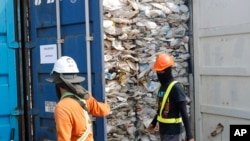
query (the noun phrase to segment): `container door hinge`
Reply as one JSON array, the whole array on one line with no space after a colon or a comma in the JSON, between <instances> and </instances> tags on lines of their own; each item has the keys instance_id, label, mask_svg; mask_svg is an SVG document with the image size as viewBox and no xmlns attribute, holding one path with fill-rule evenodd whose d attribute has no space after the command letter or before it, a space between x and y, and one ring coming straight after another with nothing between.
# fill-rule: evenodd
<instances>
[{"instance_id":1,"label":"container door hinge","mask_svg":"<svg viewBox=\"0 0 250 141\"><path fill-rule=\"evenodd\" d=\"M90 36L86 37L86 40L89 41L93 41L93 36Z\"/></svg>"},{"instance_id":2,"label":"container door hinge","mask_svg":"<svg viewBox=\"0 0 250 141\"><path fill-rule=\"evenodd\" d=\"M24 114L23 110L15 110L11 112L12 117L13 116L17 116L22 115Z\"/></svg>"},{"instance_id":3,"label":"container door hinge","mask_svg":"<svg viewBox=\"0 0 250 141\"><path fill-rule=\"evenodd\" d=\"M64 39L58 39L57 42L58 43L60 44L64 43Z\"/></svg>"},{"instance_id":4,"label":"container door hinge","mask_svg":"<svg viewBox=\"0 0 250 141\"><path fill-rule=\"evenodd\" d=\"M28 115L38 115L39 114L39 110L37 109L31 109L28 111Z\"/></svg>"},{"instance_id":5,"label":"container door hinge","mask_svg":"<svg viewBox=\"0 0 250 141\"><path fill-rule=\"evenodd\" d=\"M20 48L20 44L18 42L12 41L14 42L9 42L8 45L9 48L15 48L13 49Z\"/></svg>"}]
</instances>

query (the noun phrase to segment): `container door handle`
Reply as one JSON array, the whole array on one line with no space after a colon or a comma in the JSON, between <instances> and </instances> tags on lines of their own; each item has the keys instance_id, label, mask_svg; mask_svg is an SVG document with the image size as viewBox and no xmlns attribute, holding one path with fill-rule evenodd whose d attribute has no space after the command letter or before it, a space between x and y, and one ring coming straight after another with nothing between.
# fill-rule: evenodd
<instances>
[{"instance_id":1,"label":"container door handle","mask_svg":"<svg viewBox=\"0 0 250 141\"><path fill-rule=\"evenodd\" d=\"M221 123L218 123L218 124L215 130L211 132L211 136L213 137L219 134L223 131L224 127Z\"/></svg>"}]
</instances>

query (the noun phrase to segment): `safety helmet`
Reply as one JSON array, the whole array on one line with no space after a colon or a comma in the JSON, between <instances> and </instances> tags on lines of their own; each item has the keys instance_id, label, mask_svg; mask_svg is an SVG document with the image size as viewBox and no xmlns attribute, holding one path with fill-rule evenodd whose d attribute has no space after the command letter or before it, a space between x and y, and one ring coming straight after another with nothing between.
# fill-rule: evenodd
<instances>
[{"instance_id":1,"label":"safety helmet","mask_svg":"<svg viewBox=\"0 0 250 141\"><path fill-rule=\"evenodd\" d=\"M79 73L79 70L75 61L71 57L67 56L63 56L59 58L54 64L54 66L51 73L55 72L58 73Z\"/></svg>"},{"instance_id":2,"label":"safety helmet","mask_svg":"<svg viewBox=\"0 0 250 141\"><path fill-rule=\"evenodd\" d=\"M174 61L173 57L168 54L164 53L163 54L159 54L156 59L155 63L153 67L153 70L157 71L161 71L169 67L173 66L175 62Z\"/></svg>"},{"instance_id":3,"label":"safety helmet","mask_svg":"<svg viewBox=\"0 0 250 141\"><path fill-rule=\"evenodd\" d=\"M73 58L72 58L68 56L61 56L54 64L54 66L51 72L51 74L55 77L46 79L47 81L51 82L56 83L58 77L67 81L71 83L76 83L84 81L86 79L83 77L77 76L77 73L79 73L79 70L76 63Z\"/></svg>"}]
</instances>

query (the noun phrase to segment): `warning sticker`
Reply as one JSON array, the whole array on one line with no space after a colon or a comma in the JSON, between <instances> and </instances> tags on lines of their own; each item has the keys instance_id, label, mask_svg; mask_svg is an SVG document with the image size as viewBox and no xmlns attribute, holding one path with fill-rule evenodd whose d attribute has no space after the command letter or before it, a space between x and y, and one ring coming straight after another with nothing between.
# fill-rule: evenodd
<instances>
[{"instance_id":1,"label":"warning sticker","mask_svg":"<svg viewBox=\"0 0 250 141\"><path fill-rule=\"evenodd\" d=\"M45 101L45 112L54 112L55 107L56 103L57 102L51 101Z\"/></svg>"}]
</instances>

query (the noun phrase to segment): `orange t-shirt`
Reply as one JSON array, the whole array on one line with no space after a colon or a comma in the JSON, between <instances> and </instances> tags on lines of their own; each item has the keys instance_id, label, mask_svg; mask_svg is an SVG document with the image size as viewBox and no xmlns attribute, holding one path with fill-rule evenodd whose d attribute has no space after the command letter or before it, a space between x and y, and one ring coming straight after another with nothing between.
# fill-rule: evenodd
<instances>
[{"instance_id":1,"label":"orange t-shirt","mask_svg":"<svg viewBox=\"0 0 250 141\"><path fill-rule=\"evenodd\" d=\"M56 105L54 114L55 118L56 125L57 131L57 141L76 141L83 135L87 128L86 122L86 118L83 111L84 110L81 106L76 100L69 97L64 97L66 98L61 99L57 105ZM88 107L89 113L93 116L105 116L109 114L110 112L110 108L108 104L103 103L99 102L96 100L91 96L90 97L86 102L86 106ZM85 141L94 141L93 137L92 128L91 131Z\"/></svg>"}]
</instances>

